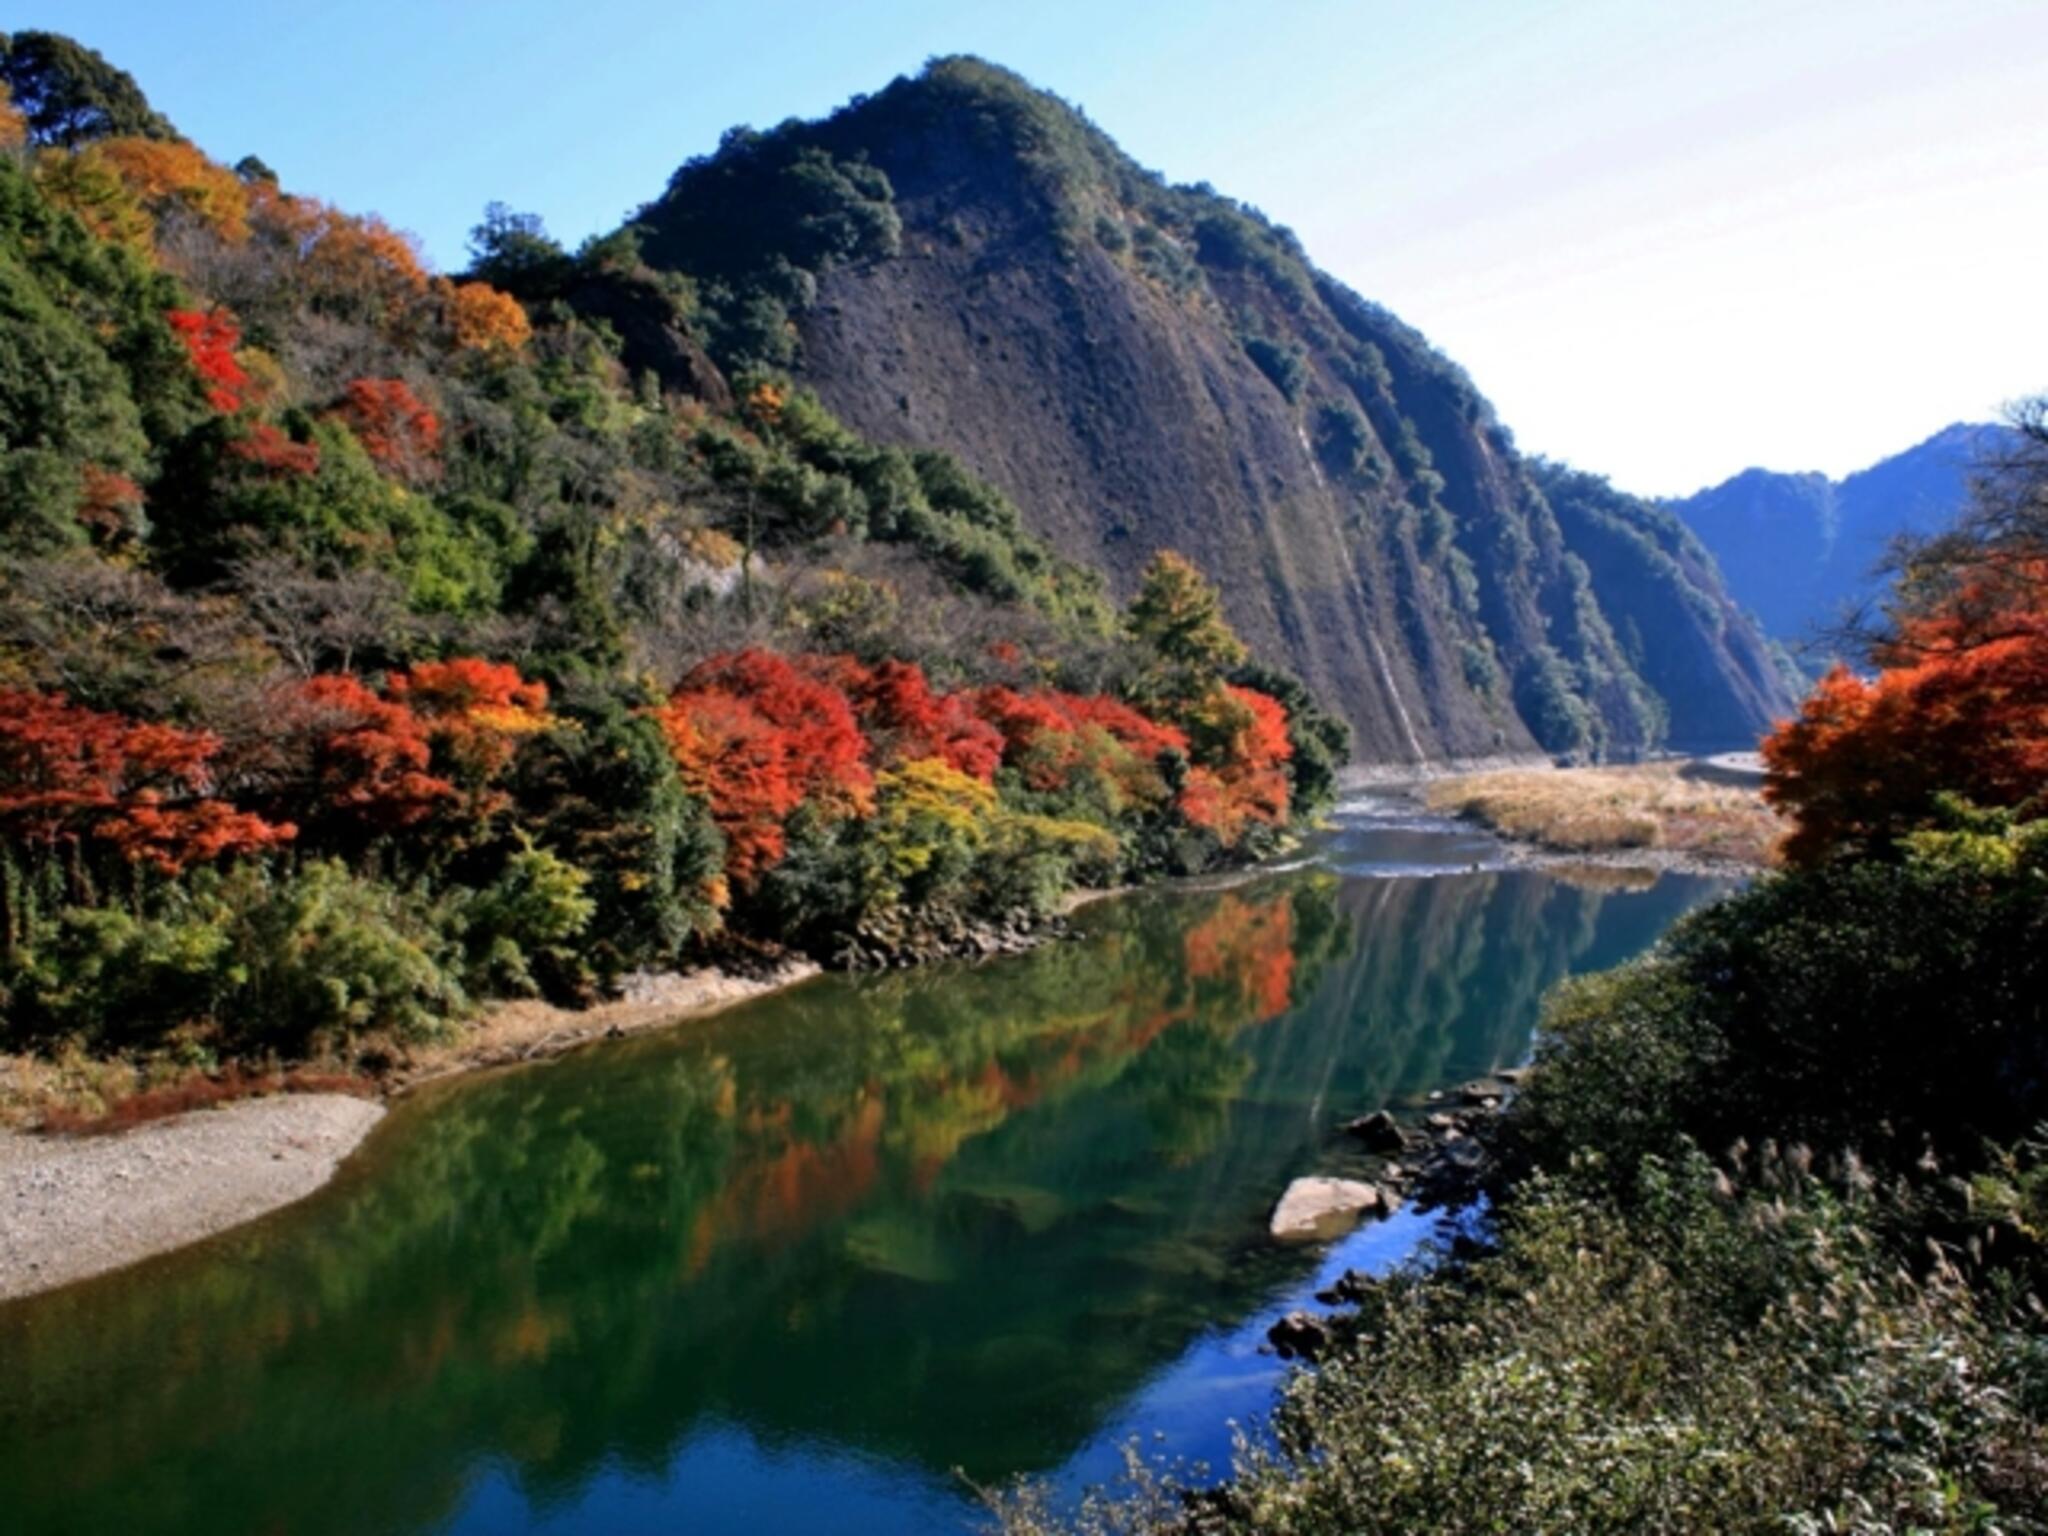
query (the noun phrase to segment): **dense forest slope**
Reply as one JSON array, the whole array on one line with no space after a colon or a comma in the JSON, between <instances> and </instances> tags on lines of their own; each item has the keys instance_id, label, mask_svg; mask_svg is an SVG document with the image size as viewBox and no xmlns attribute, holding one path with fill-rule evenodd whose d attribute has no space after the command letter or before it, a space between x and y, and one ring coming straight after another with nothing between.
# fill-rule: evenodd
<instances>
[{"instance_id":1,"label":"dense forest slope","mask_svg":"<svg viewBox=\"0 0 2048 1536\"><path fill-rule=\"evenodd\" d=\"M1948 526L1967 502L1973 469L1986 457L2010 447L2014 434L1995 424L1951 424L1918 445L1835 482L1818 473L1779 473L1753 467L1722 483L1667 504L1712 552L1737 600L1757 615L1771 636L1792 645L1825 644L1825 630L1873 598L1883 586L1879 568L1894 538L1935 533Z\"/></svg>"},{"instance_id":2,"label":"dense forest slope","mask_svg":"<svg viewBox=\"0 0 2048 1536\"><path fill-rule=\"evenodd\" d=\"M685 164L637 222L648 260L693 279L711 352L728 371L787 369L869 438L953 452L1015 500L1029 528L1066 554L1100 565L1124 594L1154 549L1171 544L1224 581L1231 617L1257 652L1292 668L1352 721L1361 758L1388 761L1535 750L1591 755L1752 737L1790 704L1755 627L1727 600L1710 559L1654 508L1587 487L1604 511L1566 517L1469 380L1411 329L1312 266L1290 232L1204 186L1172 187L1133 163L1071 107L975 59L945 59L821 121L729 134L716 154Z\"/></svg>"},{"instance_id":3,"label":"dense forest slope","mask_svg":"<svg viewBox=\"0 0 2048 1536\"><path fill-rule=\"evenodd\" d=\"M588 1002L636 971L793 948L851 966L1010 946L1058 912L1066 891L1256 861L1329 801L1349 737L1296 680L1248 653L1199 569L1162 550L1129 604L1022 526L1017 508L951 456L867 441L786 378L719 369L704 347L722 300L644 262L631 232L564 252L529 217L488 209L469 274L437 275L390 225L289 189L257 158L219 164L152 109L135 80L71 39L31 31L0 38L0 1049L152 1061L377 1060L447 1034L488 1000L532 993Z\"/></svg>"}]
</instances>

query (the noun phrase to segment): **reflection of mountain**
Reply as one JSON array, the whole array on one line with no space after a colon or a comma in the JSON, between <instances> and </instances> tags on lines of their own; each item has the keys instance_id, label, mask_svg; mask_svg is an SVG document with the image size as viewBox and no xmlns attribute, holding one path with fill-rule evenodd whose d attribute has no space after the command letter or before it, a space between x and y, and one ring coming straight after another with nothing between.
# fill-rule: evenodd
<instances>
[{"instance_id":1,"label":"reflection of mountain","mask_svg":"<svg viewBox=\"0 0 2048 1536\"><path fill-rule=\"evenodd\" d=\"M503 1461L535 1503L587 1500L622 1468L688 1489L678 1447L720 1419L793 1450L820 1438L941 1474L956 1463L983 1477L1056 1461L1203 1326L1236 1318L1302 1262L1255 1241L1273 1191L1326 1149L1331 1119L1516 1056L1542 989L1569 965L1610 962L1647 941L1697 892L1681 886L1607 897L1523 873L1377 882L1300 875L1216 895L1135 898L1090 913L1088 938L996 964L856 982L829 980L689 1029L453 1087L402 1113L330 1196L199 1252L0 1313L0 1472L13 1530L303 1532L415 1529L447 1518L486 1459Z\"/></svg>"}]
</instances>

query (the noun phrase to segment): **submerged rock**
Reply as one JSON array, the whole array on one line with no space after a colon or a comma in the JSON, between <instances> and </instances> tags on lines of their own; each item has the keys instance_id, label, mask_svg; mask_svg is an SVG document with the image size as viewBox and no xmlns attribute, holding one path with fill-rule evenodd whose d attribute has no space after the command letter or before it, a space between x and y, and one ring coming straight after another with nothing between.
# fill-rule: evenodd
<instances>
[{"instance_id":1,"label":"submerged rock","mask_svg":"<svg viewBox=\"0 0 2048 1536\"><path fill-rule=\"evenodd\" d=\"M1349 1122L1343 1128L1346 1133L1363 1144L1368 1151L1379 1153L1397 1152L1403 1149L1405 1141L1402 1129L1388 1111L1381 1110Z\"/></svg>"},{"instance_id":2,"label":"submerged rock","mask_svg":"<svg viewBox=\"0 0 2048 1536\"><path fill-rule=\"evenodd\" d=\"M1341 1236L1365 1216L1387 1209L1384 1193L1374 1185L1360 1181L1326 1177L1308 1177L1295 1180L1284 1193L1272 1214L1269 1229L1273 1237L1282 1241L1311 1241Z\"/></svg>"}]
</instances>

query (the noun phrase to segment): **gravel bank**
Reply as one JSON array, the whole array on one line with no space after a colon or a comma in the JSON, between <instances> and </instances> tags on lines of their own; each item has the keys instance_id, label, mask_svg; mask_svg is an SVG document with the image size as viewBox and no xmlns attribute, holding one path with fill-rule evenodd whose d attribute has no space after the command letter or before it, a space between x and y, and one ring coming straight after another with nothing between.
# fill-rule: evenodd
<instances>
[{"instance_id":1,"label":"gravel bank","mask_svg":"<svg viewBox=\"0 0 2048 1536\"><path fill-rule=\"evenodd\" d=\"M381 1104L340 1094L293 1094L247 1100L142 1126L123 1134L77 1138L0 1134L0 1301L50 1289L199 1240L301 1199L321 1187L385 1112Z\"/></svg>"}]
</instances>

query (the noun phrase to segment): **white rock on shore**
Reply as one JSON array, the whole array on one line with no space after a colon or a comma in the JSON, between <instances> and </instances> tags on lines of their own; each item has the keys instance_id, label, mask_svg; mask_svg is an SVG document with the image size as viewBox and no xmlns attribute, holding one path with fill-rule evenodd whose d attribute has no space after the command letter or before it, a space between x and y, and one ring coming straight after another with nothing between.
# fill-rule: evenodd
<instances>
[{"instance_id":1,"label":"white rock on shore","mask_svg":"<svg viewBox=\"0 0 2048 1536\"><path fill-rule=\"evenodd\" d=\"M341 1094L304 1094L252 1099L156 1122L116 1135L65 1138L0 1133L0 1300L29 1295L120 1267L218 1233L299 1200L323 1186L385 1112L381 1104Z\"/></svg>"},{"instance_id":2,"label":"white rock on shore","mask_svg":"<svg viewBox=\"0 0 2048 1536\"><path fill-rule=\"evenodd\" d=\"M1365 1216L1381 1210L1385 1201L1381 1191L1371 1183L1330 1177L1307 1177L1296 1179L1283 1194L1272 1215L1269 1229L1274 1239L1299 1243L1341 1236Z\"/></svg>"}]
</instances>

